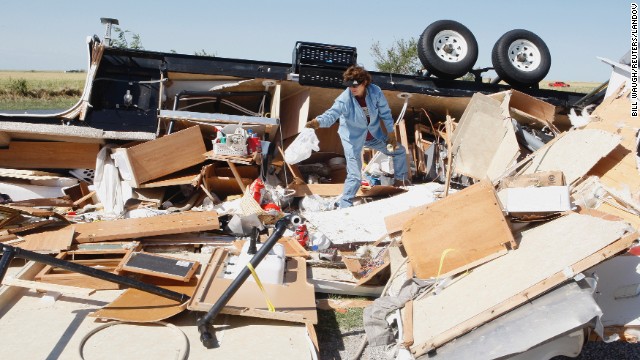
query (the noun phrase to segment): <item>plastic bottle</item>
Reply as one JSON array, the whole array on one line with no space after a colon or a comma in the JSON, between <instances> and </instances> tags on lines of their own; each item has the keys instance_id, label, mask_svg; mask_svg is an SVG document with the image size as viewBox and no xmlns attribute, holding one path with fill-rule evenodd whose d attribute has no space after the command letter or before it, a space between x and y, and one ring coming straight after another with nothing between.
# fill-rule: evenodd
<instances>
[{"instance_id":1,"label":"plastic bottle","mask_svg":"<svg viewBox=\"0 0 640 360\"><path fill-rule=\"evenodd\" d=\"M317 232L310 236L311 244L311 249L315 251L319 250L323 250L329 248L331 245L331 241L323 234L319 232Z\"/></svg>"}]
</instances>

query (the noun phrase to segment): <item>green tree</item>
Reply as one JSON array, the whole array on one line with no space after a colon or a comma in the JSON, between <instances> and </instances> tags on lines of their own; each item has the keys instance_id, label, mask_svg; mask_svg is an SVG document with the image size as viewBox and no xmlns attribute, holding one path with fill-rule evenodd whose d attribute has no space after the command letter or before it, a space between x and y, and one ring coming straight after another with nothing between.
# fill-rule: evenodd
<instances>
[{"instance_id":1,"label":"green tree","mask_svg":"<svg viewBox=\"0 0 640 360\"><path fill-rule=\"evenodd\" d=\"M371 46L371 53L374 58L374 63L378 71L403 74L413 75L423 68L418 57L417 46L417 41L414 37L407 40L401 39L396 41L387 49L383 49L378 41Z\"/></svg>"},{"instance_id":2,"label":"green tree","mask_svg":"<svg viewBox=\"0 0 640 360\"><path fill-rule=\"evenodd\" d=\"M141 39L140 35L132 32L128 30L123 30L119 27L115 26L113 29L116 34L115 38L113 38L111 42L111 46L117 48L128 48L138 50L144 50ZM127 40L129 36L132 40Z\"/></svg>"},{"instance_id":3,"label":"green tree","mask_svg":"<svg viewBox=\"0 0 640 360\"><path fill-rule=\"evenodd\" d=\"M215 57L215 52L211 53L208 52L203 49L198 51L199 50L194 51L194 55L198 56L202 56Z\"/></svg>"}]
</instances>

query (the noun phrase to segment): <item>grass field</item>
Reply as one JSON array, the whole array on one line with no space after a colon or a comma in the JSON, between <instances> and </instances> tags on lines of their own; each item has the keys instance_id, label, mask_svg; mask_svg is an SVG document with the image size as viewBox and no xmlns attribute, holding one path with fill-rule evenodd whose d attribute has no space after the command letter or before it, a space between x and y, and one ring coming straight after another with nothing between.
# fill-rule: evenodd
<instances>
[{"instance_id":1,"label":"grass field","mask_svg":"<svg viewBox=\"0 0 640 360\"><path fill-rule=\"evenodd\" d=\"M66 73L62 71L0 71L0 110L35 110L58 109L67 109L77 102L84 86L86 73ZM589 92L601 84L594 82L575 82L565 81L570 87L551 87L547 85L555 80L545 80L540 83L540 89L551 89L562 91L585 93Z\"/></svg>"},{"instance_id":2,"label":"grass field","mask_svg":"<svg viewBox=\"0 0 640 360\"><path fill-rule=\"evenodd\" d=\"M81 95L85 82L86 73L67 73L60 71L0 71L0 110L31 110L54 109L67 109L77 102Z\"/></svg>"}]
</instances>

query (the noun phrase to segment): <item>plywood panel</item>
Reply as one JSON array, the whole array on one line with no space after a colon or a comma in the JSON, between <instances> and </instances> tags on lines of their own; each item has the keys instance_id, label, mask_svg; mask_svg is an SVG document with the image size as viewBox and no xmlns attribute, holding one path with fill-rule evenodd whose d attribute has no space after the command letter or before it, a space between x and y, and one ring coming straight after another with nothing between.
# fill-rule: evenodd
<instances>
[{"instance_id":1,"label":"plywood panel","mask_svg":"<svg viewBox=\"0 0 640 360\"><path fill-rule=\"evenodd\" d=\"M56 142L27 142L15 141L10 143L8 149L0 149L0 167L14 168L19 169L32 169L37 168L50 169L54 168L59 169L95 169L97 155L100 148L100 144Z\"/></svg>"},{"instance_id":2,"label":"plywood panel","mask_svg":"<svg viewBox=\"0 0 640 360\"><path fill-rule=\"evenodd\" d=\"M502 212L492 185L486 181L473 185L444 199L429 205L404 225L402 241L417 278L430 278L463 271L470 265L477 265L480 260L503 252L509 248L516 246L508 224Z\"/></svg>"},{"instance_id":3,"label":"plywood panel","mask_svg":"<svg viewBox=\"0 0 640 360\"><path fill-rule=\"evenodd\" d=\"M631 118L629 109L631 108L630 100L625 96L620 97L610 96L601 103L593 113L601 121L593 121L586 126L587 129L600 129L619 134L622 138L621 144L617 147L608 155L594 166L588 175L595 175L600 177L603 184L616 189L620 189L628 187L632 193L636 195L640 190L640 175L637 164L636 155L636 141L638 133L638 121Z\"/></svg>"},{"instance_id":4,"label":"plywood panel","mask_svg":"<svg viewBox=\"0 0 640 360\"><path fill-rule=\"evenodd\" d=\"M553 143L549 143L536 151L530 165L524 172L526 174L545 171L563 171L567 184L571 184L578 179L585 175L599 160L607 155L621 142L621 136L606 131L595 129L585 129L583 130L573 130L565 133Z\"/></svg>"},{"instance_id":5,"label":"plywood panel","mask_svg":"<svg viewBox=\"0 0 640 360\"><path fill-rule=\"evenodd\" d=\"M280 118L281 122L281 129L283 138L287 138L297 134L303 129L308 119L309 111L309 90L304 88L281 100L281 114Z\"/></svg>"},{"instance_id":6,"label":"plywood panel","mask_svg":"<svg viewBox=\"0 0 640 360\"><path fill-rule=\"evenodd\" d=\"M75 230L74 231L74 226L70 225L62 229L53 231L47 231L29 235L23 237L25 241L21 243L17 245L26 250L41 252L57 253L64 250L68 250L71 246Z\"/></svg>"},{"instance_id":7,"label":"plywood panel","mask_svg":"<svg viewBox=\"0 0 640 360\"><path fill-rule=\"evenodd\" d=\"M317 323L314 287L307 282L307 271L305 259L300 258L292 258L287 261L283 285L262 283L270 301L274 304L276 312L268 312L266 301L260 289L254 281L246 281L238 290L221 312L227 314L249 316L315 324ZM222 277L225 268L223 264L227 255L227 251L218 249L204 272L199 287L188 306L189 310L208 311L215 303L233 281Z\"/></svg>"},{"instance_id":8,"label":"plywood panel","mask_svg":"<svg viewBox=\"0 0 640 360\"><path fill-rule=\"evenodd\" d=\"M131 239L150 236L184 233L198 231L214 230L219 228L218 215L215 211L206 211L202 212L188 211L180 213L166 215L162 215L146 218L121 219L109 221L75 224L75 230L77 234L75 239L77 243L95 242L126 239Z\"/></svg>"},{"instance_id":9,"label":"plywood panel","mask_svg":"<svg viewBox=\"0 0 640 360\"><path fill-rule=\"evenodd\" d=\"M204 141L199 126L194 126L184 130L150 141L125 149L124 150L128 159L130 168L134 178L134 182L136 186L145 182L156 179L161 177L203 162L206 158L202 155L206 152Z\"/></svg>"},{"instance_id":10,"label":"plywood panel","mask_svg":"<svg viewBox=\"0 0 640 360\"><path fill-rule=\"evenodd\" d=\"M584 215L570 214L564 217L554 220L522 233L520 245L518 249L475 269L474 271L455 282L435 296L430 296L414 301L413 316L415 345L410 349L418 356L498 316L572 277L576 274L610 257L631 245L638 233L627 234L628 223L608 220Z\"/></svg>"},{"instance_id":11,"label":"plywood panel","mask_svg":"<svg viewBox=\"0 0 640 360\"><path fill-rule=\"evenodd\" d=\"M183 303L133 288L129 288L116 299L108 305L101 309L89 315L93 317L132 322L152 322L164 320L181 312L186 308L186 302ZM156 278L148 276L141 279L143 282L151 284L176 292L192 296L197 286L197 280L194 276L189 282L184 282L173 280Z\"/></svg>"},{"instance_id":12,"label":"plywood panel","mask_svg":"<svg viewBox=\"0 0 640 360\"><path fill-rule=\"evenodd\" d=\"M511 124L502 114L500 102L482 94L476 93L472 98L460 121L454 132L452 149L454 157L454 172L472 177L476 179L485 179L490 172L494 176L500 175L513 159L517 157L519 149Z\"/></svg>"}]
</instances>

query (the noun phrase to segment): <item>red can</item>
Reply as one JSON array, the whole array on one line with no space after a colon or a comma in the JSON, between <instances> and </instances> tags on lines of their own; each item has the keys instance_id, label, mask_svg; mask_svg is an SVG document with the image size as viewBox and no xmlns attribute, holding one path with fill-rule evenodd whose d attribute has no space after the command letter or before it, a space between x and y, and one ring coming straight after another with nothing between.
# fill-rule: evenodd
<instances>
[{"instance_id":1,"label":"red can","mask_svg":"<svg viewBox=\"0 0 640 360\"><path fill-rule=\"evenodd\" d=\"M252 154L260 149L261 149L261 143L260 138L256 137L251 137L247 139L247 149L249 154Z\"/></svg>"},{"instance_id":2,"label":"red can","mask_svg":"<svg viewBox=\"0 0 640 360\"><path fill-rule=\"evenodd\" d=\"M298 241L301 246L306 247L307 244L309 240L309 237L307 228L305 224L301 224L303 225L299 225L295 232L297 241Z\"/></svg>"}]
</instances>

